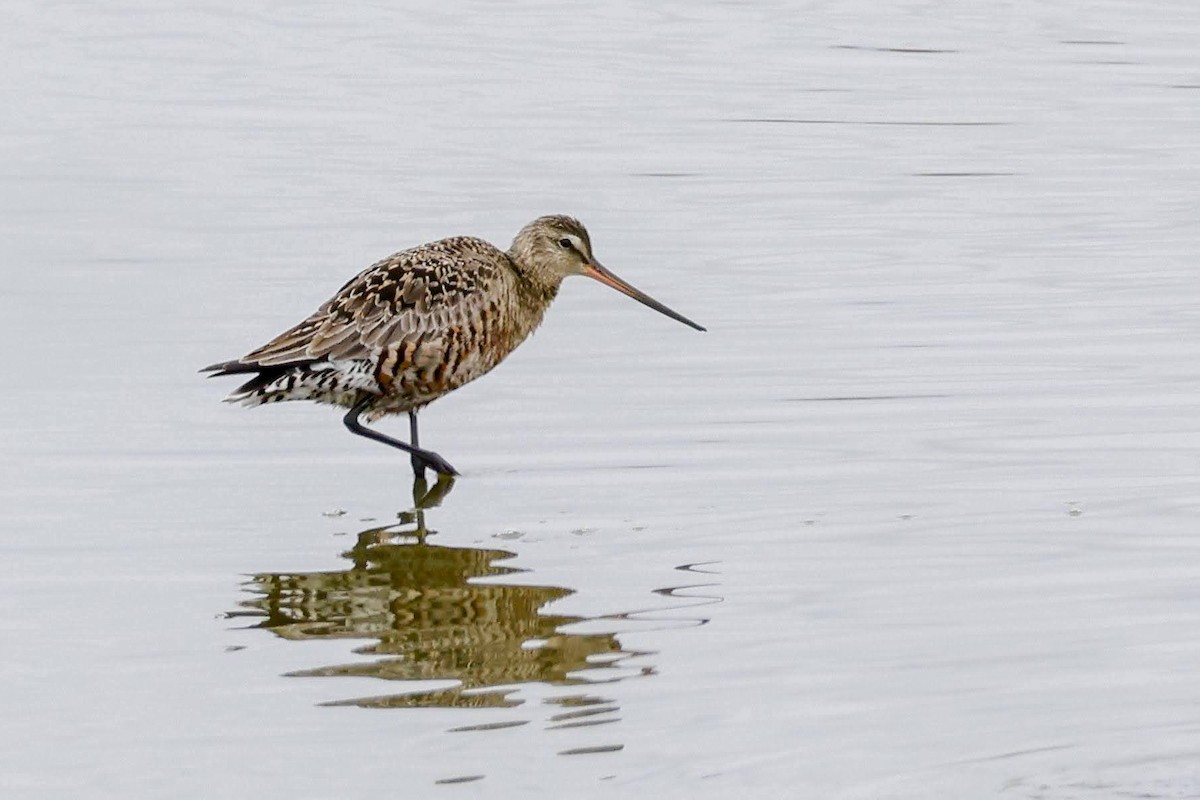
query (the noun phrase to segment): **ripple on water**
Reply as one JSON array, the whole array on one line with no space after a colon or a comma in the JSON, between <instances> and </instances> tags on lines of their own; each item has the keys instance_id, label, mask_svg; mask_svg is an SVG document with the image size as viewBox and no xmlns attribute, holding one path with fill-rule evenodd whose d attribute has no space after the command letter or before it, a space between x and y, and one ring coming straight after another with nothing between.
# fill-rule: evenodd
<instances>
[{"instance_id":1,"label":"ripple on water","mask_svg":"<svg viewBox=\"0 0 1200 800\"><path fill-rule=\"evenodd\" d=\"M845 797L878 800L900 800L904 798L948 797L964 792L967 786L977 797L980 787L993 786L985 795L1015 800L1115 800L1123 797L1144 800L1182 800L1200 797L1200 731L1178 731L1178 747L1168 752L1138 742L1160 742L1163 731L1133 731L1116 738L1086 743L1053 745L997 754L939 766L859 788Z\"/></svg>"},{"instance_id":2,"label":"ripple on water","mask_svg":"<svg viewBox=\"0 0 1200 800\"><path fill-rule=\"evenodd\" d=\"M620 643L620 631L703 624L705 619L667 619L655 613L666 610L663 606L590 617L546 612L547 606L575 593L568 587L488 580L525 571L506 564L516 553L493 547L465 547L430 544L425 519L427 509L419 507L401 514L398 525L369 528L358 533L354 547L340 555L348 563L341 569L312 572L265 572L253 575L244 586L248 595L230 617L255 620L252 626L291 642L346 640L361 642L351 651L371 659L288 672L289 677L366 677L387 681L391 691L329 700L321 705L382 709L422 708L507 710L526 705L523 687L589 687L656 675L649 651L631 649ZM544 715L525 707L520 716L467 722L446 729L454 733L496 732L525 726L539 717L545 731L612 726L621 721L617 697L578 691L541 697ZM716 601L684 592L694 585L655 589L656 595L681 601L667 608L689 607ZM559 750L560 755L617 752L624 745L610 743ZM478 781L483 775L443 778L438 783ZM710 573L696 565L682 565L681 571Z\"/></svg>"}]
</instances>

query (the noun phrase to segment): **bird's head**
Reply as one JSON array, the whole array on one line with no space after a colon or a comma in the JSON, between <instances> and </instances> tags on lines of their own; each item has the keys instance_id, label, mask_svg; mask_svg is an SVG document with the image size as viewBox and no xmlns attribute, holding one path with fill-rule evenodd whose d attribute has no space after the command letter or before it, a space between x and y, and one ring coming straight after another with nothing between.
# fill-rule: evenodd
<instances>
[{"instance_id":1,"label":"bird's head","mask_svg":"<svg viewBox=\"0 0 1200 800\"><path fill-rule=\"evenodd\" d=\"M586 275L674 319L700 331L706 329L655 300L617 276L601 264L594 256L589 235L583 224L570 216L554 215L538 218L521 229L510 246L509 254L517 264L540 280L555 286L564 278L573 275Z\"/></svg>"}]
</instances>

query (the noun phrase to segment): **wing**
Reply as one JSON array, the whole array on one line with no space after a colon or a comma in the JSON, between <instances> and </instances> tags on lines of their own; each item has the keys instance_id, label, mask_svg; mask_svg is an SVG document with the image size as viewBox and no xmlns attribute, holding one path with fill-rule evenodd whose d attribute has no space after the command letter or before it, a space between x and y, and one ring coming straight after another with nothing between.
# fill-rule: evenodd
<instances>
[{"instance_id":1,"label":"wing","mask_svg":"<svg viewBox=\"0 0 1200 800\"><path fill-rule=\"evenodd\" d=\"M476 307L491 300L509 273L507 255L487 242L471 237L454 237L399 252L375 264L352 279L307 319L237 361L212 366L226 374L321 360L366 358L377 354L390 343L437 333L467 323Z\"/></svg>"}]
</instances>

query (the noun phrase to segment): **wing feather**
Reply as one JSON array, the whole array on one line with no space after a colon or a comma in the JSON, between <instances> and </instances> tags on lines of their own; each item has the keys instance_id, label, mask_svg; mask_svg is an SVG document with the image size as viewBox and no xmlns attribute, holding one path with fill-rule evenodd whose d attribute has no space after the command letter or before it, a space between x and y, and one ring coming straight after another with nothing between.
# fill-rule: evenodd
<instances>
[{"instance_id":1,"label":"wing feather","mask_svg":"<svg viewBox=\"0 0 1200 800\"><path fill-rule=\"evenodd\" d=\"M507 254L488 243L472 237L454 237L400 252L381 260L348 282L310 317L233 363L249 369L311 362L328 358L343 359L375 357L390 344L399 340L435 334L471 317L474 306L486 303L510 274Z\"/></svg>"}]
</instances>

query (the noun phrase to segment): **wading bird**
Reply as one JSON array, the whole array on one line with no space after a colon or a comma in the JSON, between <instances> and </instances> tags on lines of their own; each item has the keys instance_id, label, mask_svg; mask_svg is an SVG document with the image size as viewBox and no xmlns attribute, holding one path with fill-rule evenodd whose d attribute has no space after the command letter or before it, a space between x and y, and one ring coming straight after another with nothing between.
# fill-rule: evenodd
<instances>
[{"instance_id":1,"label":"wading bird","mask_svg":"<svg viewBox=\"0 0 1200 800\"><path fill-rule=\"evenodd\" d=\"M354 277L308 318L244 357L203 368L212 376L254 374L225 400L251 406L280 401L307 400L349 408L343 422L351 432L409 452L418 478L426 466L447 476L458 472L436 453L419 448L417 410L494 368L537 328L565 276L589 276L696 330L706 330L617 277L595 259L588 233L581 223L568 216L544 216L523 227L506 252L474 236L448 238L395 253ZM370 421L399 412L409 414L411 443L405 443L362 425L361 416Z\"/></svg>"}]
</instances>

